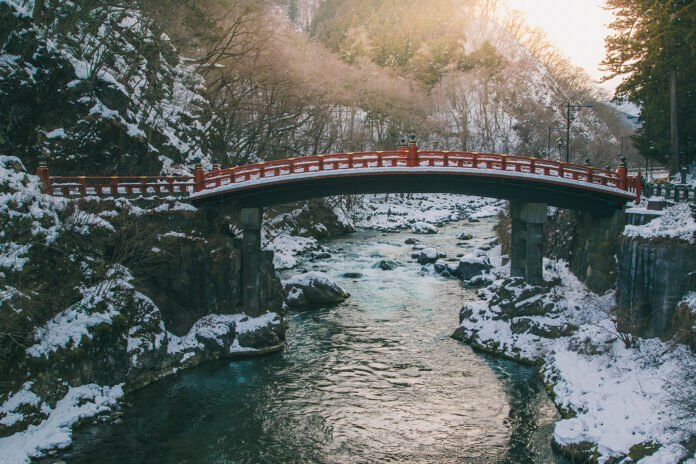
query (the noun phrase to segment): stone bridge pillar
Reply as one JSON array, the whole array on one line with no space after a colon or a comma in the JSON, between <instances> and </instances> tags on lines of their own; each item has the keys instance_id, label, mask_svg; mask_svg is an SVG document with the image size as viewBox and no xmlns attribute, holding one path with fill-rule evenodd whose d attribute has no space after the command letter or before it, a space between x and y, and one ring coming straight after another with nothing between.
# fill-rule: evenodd
<instances>
[{"instance_id":1,"label":"stone bridge pillar","mask_svg":"<svg viewBox=\"0 0 696 464\"><path fill-rule=\"evenodd\" d=\"M246 208L241 210L241 219L243 231L242 248L242 286L243 310L248 316L255 317L262 315L263 313L261 306L261 272L262 260L261 231L263 212L263 208Z\"/></svg>"},{"instance_id":2,"label":"stone bridge pillar","mask_svg":"<svg viewBox=\"0 0 696 464\"><path fill-rule=\"evenodd\" d=\"M538 285L543 283L543 228L547 218L547 205L542 203L530 203L512 200L510 204L512 221L511 240L511 277L523 277L530 285Z\"/></svg>"}]
</instances>

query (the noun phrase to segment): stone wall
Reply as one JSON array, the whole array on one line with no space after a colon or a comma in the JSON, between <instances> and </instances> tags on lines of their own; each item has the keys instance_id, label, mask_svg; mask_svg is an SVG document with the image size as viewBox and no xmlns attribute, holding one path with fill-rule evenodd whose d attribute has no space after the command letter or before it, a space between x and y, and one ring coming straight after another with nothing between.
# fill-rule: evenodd
<instances>
[{"instance_id":1,"label":"stone wall","mask_svg":"<svg viewBox=\"0 0 696 464\"><path fill-rule=\"evenodd\" d=\"M158 215L143 219L145 228L151 225L153 231L175 227L180 233L159 235L154 246L157 252L151 254L144 266L135 266L134 271L141 289L160 309L167 329L177 335L185 335L197 320L209 314L233 314L242 312L242 281L241 242L229 232L228 218L215 211L199 210L200 211L167 216ZM278 313L282 305L282 287L273 267L273 253L263 253L261 268L261 306Z\"/></svg>"},{"instance_id":2,"label":"stone wall","mask_svg":"<svg viewBox=\"0 0 696 464\"><path fill-rule=\"evenodd\" d=\"M675 312L679 303L688 291L696 291L696 247L688 243L675 240L656 239L650 240L623 237L620 241L618 259L619 275L617 293L617 304L621 321L631 332L644 337L659 337L668 338L680 329L675 322Z\"/></svg>"},{"instance_id":3,"label":"stone wall","mask_svg":"<svg viewBox=\"0 0 696 464\"><path fill-rule=\"evenodd\" d=\"M625 226L625 215L622 211L610 216L595 216L574 211L558 210L547 225L545 232L545 255L552 258L565 260L569 263L571 271L593 291L600 294L615 288L618 275L618 269L615 257L619 251L619 239Z\"/></svg>"}]
</instances>

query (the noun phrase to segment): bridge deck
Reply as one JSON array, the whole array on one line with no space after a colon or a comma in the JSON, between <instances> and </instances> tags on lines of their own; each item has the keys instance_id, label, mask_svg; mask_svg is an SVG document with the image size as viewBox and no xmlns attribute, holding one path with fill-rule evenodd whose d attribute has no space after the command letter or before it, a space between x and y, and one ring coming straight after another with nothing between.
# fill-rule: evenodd
<instances>
[{"instance_id":1,"label":"bridge deck","mask_svg":"<svg viewBox=\"0 0 696 464\"><path fill-rule=\"evenodd\" d=\"M593 167L528 157L467 152L421 151L413 144L398 150L335 154L286 159L224 169L217 168L205 173L198 165L194 176L64 177L50 177L46 166L38 168L47 192L61 196L172 194L189 196L196 203L227 201L244 206L262 206L315 197L349 193L412 192L451 192L512 199L524 198L530 201L542 201L557 206L576 209L615 209L640 196L640 176L629 177L624 164L615 172Z\"/></svg>"}]
</instances>

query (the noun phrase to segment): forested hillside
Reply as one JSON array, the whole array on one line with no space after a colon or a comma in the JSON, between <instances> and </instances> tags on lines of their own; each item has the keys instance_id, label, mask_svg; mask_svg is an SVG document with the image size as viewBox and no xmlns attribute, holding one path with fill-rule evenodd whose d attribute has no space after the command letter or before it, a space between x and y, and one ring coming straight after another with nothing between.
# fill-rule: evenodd
<instances>
[{"instance_id":1,"label":"forested hillside","mask_svg":"<svg viewBox=\"0 0 696 464\"><path fill-rule=\"evenodd\" d=\"M23 158L31 169L40 155L48 158L55 172L142 173L171 172L174 164L189 169L195 162L237 164L249 161L320 153L394 147L402 135L415 131L422 146L447 149L547 155L548 128L565 126L565 103L594 103L594 111L577 114L571 141L574 160L581 161L588 157L601 166L615 161L622 128L618 116L588 79L518 18L500 16L493 2L480 0L392 1L383 0L269 1L115 1L0 0L0 41L4 56L0 64L0 153ZM552 156L558 157L558 130L552 134Z\"/></svg>"}]
</instances>

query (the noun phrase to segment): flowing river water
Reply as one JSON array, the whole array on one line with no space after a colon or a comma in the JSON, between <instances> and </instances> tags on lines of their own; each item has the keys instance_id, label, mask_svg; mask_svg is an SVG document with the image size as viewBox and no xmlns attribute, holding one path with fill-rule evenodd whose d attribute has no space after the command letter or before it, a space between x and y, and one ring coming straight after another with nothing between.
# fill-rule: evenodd
<instances>
[{"instance_id":1,"label":"flowing river water","mask_svg":"<svg viewBox=\"0 0 696 464\"><path fill-rule=\"evenodd\" d=\"M458 311L465 300L477 298L474 290L463 288L458 281L421 273L421 266L410 259L411 247L403 243L410 233L360 232L326 244L333 258L314 262L307 261L284 277L305 270L325 271L353 296L343 304L331 308L289 313L288 345L284 352L255 359L211 363L177 375L130 395L121 423L82 427L76 432L73 447L61 459L77 463L371 463L563 463L551 452L550 443L556 412L533 368L474 353L469 347L449 337L457 325ZM492 240L492 219L476 223L454 223L441 228L439 235L419 236L421 241L454 257ZM405 264L392 272L371 267L381 259L391 259ZM456 236L465 230L475 236L468 244L457 244ZM346 272L363 274L361 278L345 278Z\"/></svg>"}]
</instances>

